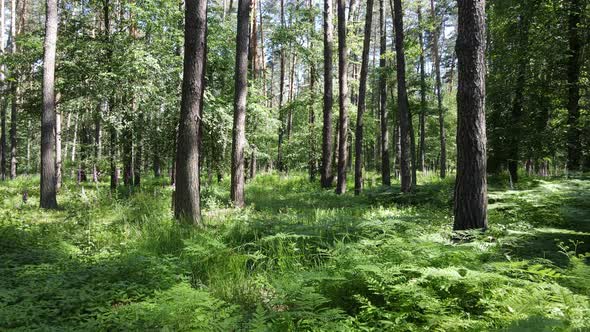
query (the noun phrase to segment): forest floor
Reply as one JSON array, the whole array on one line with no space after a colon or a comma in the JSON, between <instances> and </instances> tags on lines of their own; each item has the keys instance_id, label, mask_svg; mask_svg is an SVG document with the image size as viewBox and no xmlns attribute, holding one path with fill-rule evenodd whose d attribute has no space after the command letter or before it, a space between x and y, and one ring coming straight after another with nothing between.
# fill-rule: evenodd
<instances>
[{"instance_id":1,"label":"forest floor","mask_svg":"<svg viewBox=\"0 0 590 332\"><path fill-rule=\"evenodd\" d=\"M151 330L180 331L452 331L460 330L547 331L590 331L590 319L590 248L590 178L523 178L517 190L507 190L505 178L490 178L489 231L464 233L465 241L452 241L452 181L422 177L416 194L401 196L398 185L388 189L370 187L358 198L349 193L340 197L297 174L281 179L275 175L261 175L247 185L247 209L237 210L228 207L228 182L202 187L205 225L201 230L179 225L171 219L170 200L172 189L161 180L148 178L133 194L123 188L111 196L107 183L78 185L66 181L58 198L61 210L50 212L38 209L38 178L23 177L0 185L0 330L86 331ZM22 192L29 191L28 203L22 201Z\"/></svg>"}]
</instances>

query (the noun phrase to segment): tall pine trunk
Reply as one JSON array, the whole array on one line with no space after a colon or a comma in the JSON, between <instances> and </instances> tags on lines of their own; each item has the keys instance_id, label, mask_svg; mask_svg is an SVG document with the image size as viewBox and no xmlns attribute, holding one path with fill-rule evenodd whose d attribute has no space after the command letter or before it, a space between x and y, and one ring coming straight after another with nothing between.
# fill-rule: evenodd
<instances>
[{"instance_id":1,"label":"tall pine trunk","mask_svg":"<svg viewBox=\"0 0 590 332\"><path fill-rule=\"evenodd\" d=\"M366 110L366 98L367 82L369 59L370 44L373 12L373 0L367 0L365 20L364 35L360 79L358 105L355 140L355 195L359 195L361 193L363 186L363 179L362 170L363 166L362 162L363 148L363 117Z\"/></svg>"},{"instance_id":2,"label":"tall pine trunk","mask_svg":"<svg viewBox=\"0 0 590 332\"><path fill-rule=\"evenodd\" d=\"M245 129L246 119L246 111L248 87L248 54L249 40L248 31L250 7L251 0L239 0L238 5L237 33L236 46L235 81L234 115L233 124L232 164L231 187L231 198L235 207L242 207L245 205L244 196L244 185L245 179L244 150L246 143Z\"/></svg>"},{"instance_id":3,"label":"tall pine trunk","mask_svg":"<svg viewBox=\"0 0 590 332\"><path fill-rule=\"evenodd\" d=\"M201 221L199 165L199 159L200 149L199 142L203 101L206 58L207 6L207 0L187 0L185 4L185 27L183 77L181 105L181 109L178 129L175 172L174 214L176 218L194 225L200 225Z\"/></svg>"},{"instance_id":4,"label":"tall pine trunk","mask_svg":"<svg viewBox=\"0 0 590 332\"><path fill-rule=\"evenodd\" d=\"M419 157L418 168L421 172L425 171L425 124L425 119L427 110L426 95L425 63L424 37L423 33L422 20L422 10L420 5L417 10L418 18L418 27L420 31L419 35L420 55L420 102L419 125L420 136L419 149Z\"/></svg>"},{"instance_id":5,"label":"tall pine trunk","mask_svg":"<svg viewBox=\"0 0 590 332\"><path fill-rule=\"evenodd\" d=\"M348 106L349 102L348 95L348 62L347 38L346 1L344 0L338 0L338 33L339 73L339 127L338 166L338 175L336 193L341 194L346 193L347 158L348 156L347 144L348 134Z\"/></svg>"},{"instance_id":6,"label":"tall pine trunk","mask_svg":"<svg viewBox=\"0 0 590 332\"><path fill-rule=\"evenodd\" d=\"M454 230L479 229L487 229L487 223L486 135L485 108L485 51L486 45L485 22L485 0L459 0L458 5L458 29L456 49L458 64L458 80L457 103L458 116L457 137L457 171L455 187L454 208Z\"/></svg>"},{"instance_id":7,"label":"tall pine trunk","mask_svg":"<svg viewBox=\"0 0 590 332\"><path fill-rule=\"evenodd\" d=\"M397 87L398 109L400 129L401 151L400 167L401 173L401 191L405 193L412 191L412 180L411 161L412 157L411 148L411 131L409 105L406 86L405 71L404 31L403 30L403 12L401 0L394 0L395 42L397 66Z\"/></svg>"},{"instance_id":8,"label":"tall pine trunk","mask_svg":"<svg viewBox=\"0 0 590 332\"><path fill-rule=\"evenodd\" d=\"M324 87L323 110L322 164L321 167L321 179L322 187L327 188L331 187L333 182L332 163L333 148L332 129L332 110L334 101L333 98L333 82L332 78L333 72L333 15L332 0L324 0L324 53Z\"/></svg>"},{"instance_id":9,"label":"tall pine trunk","mask_svg":"<svg viewBox=\"0 0 590 332\"><path fill-rule=\"evenodd\" d=\"M284 171L283 158L283 144L285 132L285 121L283 111L284 104L285 82L285 74L286 66L284 45L285 44L281 43L280 48L280 71L279 94L279 130L278 145L277 168L279 172ZM281 0L280 5L280 13L281 27L285 28L284 0Z\"/></svg>"},{"instance_id":10,"label":"tall pine trunk","mask_svg":"<svg viewBox=\"0 0 590 332\"><path fill-rule=\"evenodd\" d=\"M40 204L41 208L50 209L57 209L56 191L55 144L55 66L58 23L57 0L46 0L46 16L44 50L43 75L43 107L41 129L41 171L40 194Z\"/></svg>"},{"instance_id":11,"label":"tall pine trunk","mask_svg":"<svg viewBox=\"0 0 590 332\"><path fill-rule=\"evenodd\" d=\"M389 133L388 126L387 93L386 64L386 58L385 58L387 50L386 41L387 38L385 16L385 7L384 0L380 0L380 55L379 68L379 108L381 131L380 129L381 155L381 166L382 184L385 186L391 186L390 155Z\"/></svg>"},{"instance_id":12,"label":"tall pine trunk","mask_svg":"<svg viewBox=\"0 0 590 332\"><path fill-rule=\"evenodd\" d=\"M432 18L435 23L433 34L432 47L432 54L434 59L435 79L435 89L437 101L437 105L439 116L439 130L440 152L440 177L445 179L446 175L447 164L446 147L446 135L443 105L442 104L442 85L440 69L440 65L439 46L438 47L440 32L440 23L438 20L435 9L434 0L431 0L431 12Z\"/></svg>"}]
</instances>

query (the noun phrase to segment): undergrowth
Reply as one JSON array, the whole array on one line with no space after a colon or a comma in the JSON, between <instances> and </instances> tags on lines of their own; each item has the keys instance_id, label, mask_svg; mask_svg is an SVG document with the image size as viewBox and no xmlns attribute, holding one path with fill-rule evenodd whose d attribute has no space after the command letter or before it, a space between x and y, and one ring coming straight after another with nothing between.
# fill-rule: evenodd
<instances>
[{"instance_id":1,"label":"undergrowth","mask_svg":"<svg viewBox=\"0 0 590 332\"><path fill-rule=\"evenodd\" d=\"M491 179L489 232L468 234L469 241L454 241L451 232L452 182L424 176L416 193L402 196L398 188L370 187L360 198L349 194L340 197L297 174L282 178L275 175L261 175L247 186L248 207L239 211L229 207L227 182L203 187L205 229L195 229L174 223L170 211L171 188L161 180L149 179L131 193L124 188L111 195L107 183L78 185L66 182L58 197L62 210L51 212L38 210L38 179L24 177L0 184L0 330L85 331L457 331L590 331L590 255L590 179L524 179L516 190L508 190L499 179ZM29 195L26 204L22 198L24 191Z\"/></svg>"}]
</instances>

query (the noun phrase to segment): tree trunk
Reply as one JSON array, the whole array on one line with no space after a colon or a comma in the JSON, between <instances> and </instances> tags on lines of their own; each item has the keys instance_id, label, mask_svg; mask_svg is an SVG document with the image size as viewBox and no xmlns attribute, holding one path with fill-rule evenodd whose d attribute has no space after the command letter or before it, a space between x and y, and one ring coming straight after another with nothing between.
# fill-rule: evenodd
<instances>
[{"instance_id":1,"label":"tree trunk","mask_svg":"<svg viewBox=\"0 0 590 332\"><path fill-rule=\"evenodd\" d=\"M437 101L437 105L439 116L439 127L440 153L440 178L446 178L446 135L443 105L442 104L442 86L440 68L440 59L438 46L440 33L440 23L438 22L434 5L434 0L431 0L431 12L432 18L435 23L435 27L433 32L432 51L434 60L435 78L435 86Z\"/></svg>"},{"instance_id":2,"label":"tree trunk","mask_svg":"<svg viewBox=\"0 0 590 332\"><path fill-rule=\"evenodd\" d=\"M280 48L280 72L279 95L279 129L278 146L277 167L279 172L284 172L283 157L283 144L285 132L285 123L284 114L283 106L284 108L285 73L285 52L283 43L281 43ZM285 29L284 0L281 0L280 5L281 27Z\"/></svg>"},{"instance_id":3,"label":"tree trunk","mask_svg":"<svg viewBox=\"0 0 590 332\"><path fill-rule=\"evenodd\" d=\"M380 59L379 64L380 68L379 83L379 100L381 135L380 139L381 145L381 166L382 184L385 186L391 186L390 156L388 122L387 97L386 61L385 55L387 51L386 40L387 36L386 29L384 0L380 0Z\"/></svg>"},{"instance_id":4,"label":"tree trunk","mask_svg":"<svg viewBox=\"0 0 590 332\"><path fill-rule=\"evenodd\" d=\"M174 214L176 218L194 225L201 225L199 163L200 146L199 148L200 125L203 101L206 58L207 0L187 0L185 4L185 38L182 94L180 119L178 128L175 175Z\"/></svg>"},{"instance_id":5,"label":"tree trunk","mask_svg":"<svg viewBox=\"0 0 590 332\"><path fill-rule=\"evenodd\" d=\"M367 0L364 34L361 69L360 76L359 94L356 129L355 140L355 195L359 195L363 189L362 166L363 133L363 118L366 108L366 94L370 46L373 11L373 0Z\"/></svg>"},{"instance_id":6,"label":"tree trunk","mask_svg":"<svg viewBox=\"0 0 590 332\"><path fill-rule=\"evenodd\" d=\"M347 42L346 11L345 13L346 4L346 0L338 0L338 32L339 72L339 130L338 165L338 174L336 194L344 194L346 190L347 160L348 151L347 150L348 128L348 105L349 101L348 96L348 63L347 54L348 56Z\"/></svg>"},{"instance_id":7,"label":"tree trunk","mask_svg":"<svg viewBox=\"0 0 590 332\"><path fill-rule=\"evenodd\" d=\"M58 190L61 188L62 182L63 165L62 162L62 113L57 111L56 116L56 189Z\"/></svg>"},{"instance_id":8,"label":"tree trunk","mask_svg":"<svg viewBox=\"0 0 590 332\"><path fill-rule=\"evenodd\" d=\"M234 113L233 128L232 161L231 188L231 198L235 207L242 207L245 205L244 196L244 178L245 174L244 167L244 150L246 142L245 129L248 86L248 49L249 45L248 30L250 7L250 0L239 0L238 5L237 33L236 46L235 83Z\"/></svg>"},{"instance_id":9,"label":"tree trunk","mask_svg":"<svg viewBox=\"0 0 590 332\"><path fill-rule=\"evenodd\" d=\"M527 56L528 40L528 31L529 27L528 18L525 13L518 18L518 24L519 44L517 50L517 62L518 66L516 76L516 82L514 92L514 97L511 112L511 120L507 134L508 140L508 168L512 182L517 184L518 180L518 168L520 156L520 150L521 132L524 98L524 93L526 81L526 65L529 60Z\"/></svg>"},{"instance_id":10,"label":"tree trunk","mask_svg":"<svg viewBox=\"0 0 590 332\"><path fill-rule=\"evenodd\" d=\"M313 182L316 178L317 168L315 126L315 107L316 93L315 89L316 79L316 67L315 63L310 63L310 75L309 79L310 83L310 91L311 101L309 107L309 118L308 118L310 134L309 139L309 162L308 164L309 180ZM313 13L313 6L314 0L309 0L310 17L310 21L309 48L313 50L313 36L315 33L315 16Z\"/></svg>"},{"instance_id":11,"label":"tree trunk","mask_svg":"<svg viewBox=\"0 0 590 332\"><path fill-rule=\"evenodd\" d=\"M333 94L333 82L332 78L333 72L333 17L332 0L324 0L324 53L324 89L323 112L322 162L321 177L322 188L327 188L331 187L333 182L332 163L333 146L332 135L332 122Z\"/></svg>"},{"instance_id":12,"label":"tree trunk","mask_svg":"<svg viewBox=\"0 0 590 332\"><path fill-rule=\"evenodd\" d=\"M41 208L50 209L57 209L56 193L55 144L55 63L58 23L57 0L46 0L46 26L44 46L43 79L43 106L41 132L42 136L41 141L41 165L40 204Z\"/></svg>"},{"instance_id":13,"label":"tree trunk","mask_svg":"<svg viewBox=\"0 0 590 332\"><path fill-rule=\"evenodd\" d=\"M409 106L406 86L405 71L404 31L403 30L403 13L401 0L394 0L395 26L395 37L397 68L397 76L398 108L400 128L401 144L401 157L400 161L401 177L401 188L402 192L406 193L411 191L412 187L411 160L411 142Z\"/></svg>"},{"instance_id":14,"label":"tree trunk","mask_svg":"<svg viewBox=\"0 0 590 332\"><path fill-rule=\"evenodd\" d=\"M424 41L422 21L422 10L419 5L417 10L418 18L419 37L420 53L420 100L419 129L420 133L419 152L419 158L418 167L421 172L425 172L425 119L427 110L426 93L425 65L424 48Z\"/></svg>"},{"instance_id":15,"label":"tree trunk","mask_svg":"<svg viewBox=\"0 0 590 332\"><path fill-rule=\"evenodd\" d=\"M580 75L581 63L580 59L582 51L582 44L580 36L580 26L583 7L581 0L569 0L568 7L568 40L569 44L568 55L567 78L568 86L568 101L567 105L568 111L568 126L567 141L568 169L575 171L580 169L581 153L580 135L581 131L579 122L580 112L579 99L580 101Z\"/></svg>"},{"instance_id":16,"label":"tree trunk","mask_svg":"<svg viewBox=\"0 0 590 332\"><path fill-rule=\"evenodd\" d=\"M0 66L0 87L2 90L2 100L0 103L0 128L0 179L5 181L6 173L6 110L8 102L5 84L5 79L4 75L5 67L2 63ZM3 31L0 34L0 54L4 54L4 48L5 43L4 39L5 33L5 1L3 0L0 3L0 31Z\"/></svg>"},{"instance_id":17,"label":"tree trunk","mask_svg":"<svg viewBox=\"0 0 590 332\"><path fill-rule=\"evenodd\" d=\"M454 208L454 230L477 229L487 229L487 223L486 137L485 108L485 51L486 45L485 22L485 0L460 0L458 4L458 29L456 49L458 64L458 80L457 105L458 115L457 138L457 171L455 187Z\"/></svg>"}]
</instances>

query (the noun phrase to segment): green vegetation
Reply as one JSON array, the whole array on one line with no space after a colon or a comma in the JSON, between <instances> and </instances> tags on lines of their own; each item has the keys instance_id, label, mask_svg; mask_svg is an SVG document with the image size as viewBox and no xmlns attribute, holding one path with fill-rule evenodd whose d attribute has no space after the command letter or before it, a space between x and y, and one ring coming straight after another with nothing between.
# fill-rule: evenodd
<instances>
[{"instance_id":1,"label":"green vegetation","mask_svg":"<svg viewBox=\"0 0 590 332\"><path fill-rule=\"evenodd\" d=\"M399 195L399 183L388 189L370 186L362 196L337 197L332 191L320 191L301 174L279 179L277 175L261 175L246 187L247 207L241 210L230 208L227 182L203 187L204 229L182 226L172 219L170 196L172 188L159 179L145 179L141 188L111 194L107 183L78 185L66 181L59 196L61 210L45 211L38 209L38 178L21 177L0 187L0 329L56 331L74 330L255 331L453 331L458 330L557 331L584 331L590 329L590 267L589 262L590 242L590 179L522 178L517 191L506 189L507 177L490 179L490 230L484 234L473 232L452 236L452 181L423 177L415 194ZM378 182L375 175L369 174L368 181ZM27 204L21 199L25 190L28 194Z\"/></svg>"}]
</instances>

